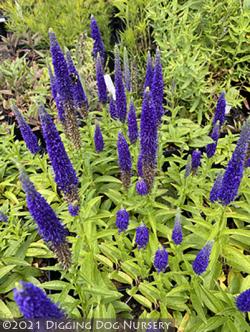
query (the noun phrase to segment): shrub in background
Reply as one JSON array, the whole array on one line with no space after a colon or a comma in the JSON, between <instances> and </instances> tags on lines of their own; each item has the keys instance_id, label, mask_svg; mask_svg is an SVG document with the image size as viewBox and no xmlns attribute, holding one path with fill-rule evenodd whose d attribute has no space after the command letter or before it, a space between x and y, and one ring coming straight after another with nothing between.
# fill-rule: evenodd
<instances>
[{"instance_id":1,"label":"shrub in background","mask_svg":"<svg viewBox=\"0 0 250 332\"><path fill-rule=\"evenodd\" d=\"M14 32L23 33L29 30L32 32L41 34L43 43L48 44L48 38L47 34L50 27L56 34L58 39L63 45L72 46L81 33L86 30L89 30L89 20L91 13L95 16L102 31L105 43L108 47L109 43L109 36L108 21L110 6L105 0L61 0L57 1L51 0L42 1L30 0L20 0L16 1L10 0L5 0L0 6L0 7L4 12L8 19L7 24L9 29Z\"/></svg>"}]
</instances>

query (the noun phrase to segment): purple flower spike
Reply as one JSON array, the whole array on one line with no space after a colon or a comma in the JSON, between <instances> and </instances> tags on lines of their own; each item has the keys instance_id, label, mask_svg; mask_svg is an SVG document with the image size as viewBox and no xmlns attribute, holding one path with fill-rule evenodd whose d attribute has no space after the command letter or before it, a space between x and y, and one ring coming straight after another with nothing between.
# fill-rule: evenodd
<instances>
[{"instance_id":1,"label":"purple flower spike","mask_svg":"<svg viewBox=\"0 0 250 332\"><path fill-rule=\"evenodd\" d=\"M112 95L110 95L109 100L109 111L111 118L116 119L118 118L116 108L116 104L114 100Z\"/></svg>"},{"instance_id":2,"label":"purple flower spike","mask_svg":"<svg viewBox=\"0 0 250 332\"><path fill-rule=\"evenodd\" d=\"M104 75L103 71L102 62L100 55L98 53L96 60L96 78L98 90L98 94L99 102L103 103L104 104L108 101L107 92L106 84L104 79Z\"/></svg>"},{"instance_id":3,"label":"purple flower spike","mask_svg":"<svg viewBox=\"0 0 250 332\"><path fill-rule=\"evenodd\" d=\"M205 245L197 255L193 263L193 268L194 272L198 275L200 275L206 271L209 264L209 260L213 244L212 240Z\"/></svg>"},{"instance_id":4,"label":"purple flower spike","mask_svg":"<svg viewBox=\"0 0 250 332\"><path fill-rule=\"evenodd\" d=\"M219 173L217 177L211 190L210 195L210 200L213 204L216 201L220 200L219 199L220 192L223 178L223 173Z\"/></svg>"},{"instance_id":5,"label":"purple flower spike","mask_svg":"<svg viewBox=\"0 0 250 332\"><path fill-rule=\"evenodd\" d=\"M50 49L54 71L56 83L56 87L57 93L59 93L60 94L63 105L66 104L73 103L73 98L72 91L70 87L71 85L70 78L68 70L67 62L66 61L63 53L54 33L53 32L49 32L50 44Z\"/></svg>"},{"instance_id":6,"label":"purple flower spike","mask_svg":"<svg viewBox=\"0 0 250 332\"><path fill-rule=\"evenodd\" d=\"M61 319L65 318L63 311L54 303L47 297L46 293L36 286L29 282L20 281L18 287L14 289L14 299L19 308L20 311L25 319Z\"/></svg>"},{"instance_id":7,"label":"purple flower spike","mask_svg":"<svg viewBox=\"0 0 250 332\"><path fill-rule=\"evenodd\" d=\"M66 55L67 59L67 63L69 74L71 81L71 85L74 102L74 103L76 110L83 114L83 116L87 116L88 106L88 101L84 90L81 81L79 74L74 64L69 51L68 51Z\"/></svg>"},{"instance_id":8,"label":"purple flower spike","mask_svg":"<svg viewBox=\"0 0 250 332\"><path fill-rule=\"evenodd\" d=\"M138 246L139 249L145 248L148 243L149 239L149 231L147 227L143 224L136 228L136 237L135 241Z\"/></svg>"},{"instance_id":9,"label":"purple flower spike","mask_svg":"<svg viewBox=\"0 0 250 332\"><path fill-rule=\"evenodd\" d=\"M144 90L148 87L151 88L153 76L154 71L152 63L152 59L149 51L148 54L147 61L146 72L144 84L143 90Z\"/></svg>"},{"instance_id":10,"label":"purple flower spike","mask_svg":"<svg viewBox=\"0 0 250 332\"><path fill-rule=\"evenodd\" d=\"M180 213L177 213L175 220L174 228L172 234L172 238L173 242L177 245L181 244L183 239L182 229L180 217Z\"/></svg>"},{"instance_id":11,"label":"purple flower spike","mask_svg":"<svg viewBox=\"0 0 250 332\"><path fill-rule=\"evenodd\" d=\"M36 136L32 131L30 127L26 122L22 115L18 109L15 105L12 105L12 111L13 111L15 115L23 138L25 142L27 147L32 154L36 154L40 149L40 147L38 144L38 140Z\"/></svg>"},{"instance_id":12,"label":"purple flower spike","mask_svg":"<svg viewBox=\"0 0 250 332\"><path fill-rule=\"evenodd\" d=\"M126 189L128 188L130 184L131 174L131 170L132 166L131 157L128 144L121 132L119 132L118 136L117 147L119 163L119 165L121 172L121 179L123 184Z\"/></svg>"},{"instance_id":13,"label":"purple flower spike","mask_svg":"<svg viewBox=\"0 0 250 332\"><path fill-rule=\"evenodd\" d=\"M47 150L53 169L55 177L55 181L60 189L64 194L69 204L78 205L76 204L79 200L78 191L78 179L76 173L66 152L63 143L50 115L46 112L43 106L39 106L39 114L42 126L43 135L46 145Z\"/></svg>"},{"instance_id":14,"label":"purple flower spike","mask_svg":"<svg viewBox=\"0 0 250 332\"><path fill-rule=\"evenodd\" d=\"M79 212L79 205L74 205L70 204L68 208L68 210L71 216L76 217L74 216L78 216Z\"/></svg>"},{"instance_id":15,"label":"purple flower spike","mask_svg":"<svg viewBox=\"0 0 250 332\"><path fill-rule=\"evenodd\" d=\"M103 152L104 147L104 143L102 134L99 124L96 124L94 138L95 148L97 153L101 152L102 150Z\"/></svg>"},{"instance_id":16,"label":"purple flower spike","mask_svg":"<svg viewBox=\"0 0 250 332\"><path fill-rule=\"evenodd\" d=\"M206 148L207 157L210 158L215 154L216 149L220 133L220 126L218 121L214 126L212 132L210 136L214 141L214 143L208 144Z\"/></svg>"},{"instance_id":17,"label":"purple flower spike","mask_svg":"<svg viewBox=\"0 0 250 332\"><path fill-rule=\"evenodd\" d=\"M81 145L81 141L80 136L75 110L75 105L74 94L71 76L70 75L67 62L62 51L54 33L50 31L49 33L50 43L50 49L54 71L56 83L56 87L57 93L60 97L60 101L55 101L59 103L63 110L63 116L61 117L59 112L59 118L66 120L63 122L66 135L71 140L75 147L79 149Z\"/></svg>"},{"instance_id":18,"label":"purple flower spike","mask_svg":"<svg viewBox=\"0 0 250 332\"><path fill-rule=\"evenodd\" d=\"M55 101L58 113L58 117L60 121L64 126L65 124L65 115L61 99L60 100L60 95L57 95L56 99Z\"/></svg>"},{"instance_id":19,"label":"purple flower spike","mask_svg":"<svg viewBox=\"0 0 250 332\"><path fill-rule=\"evenodd\" d=\"M115 47L115 84L116 104L116 109L117 115L120 121L124 123L126 119L127 112L127 108L126 95L122 77L122 73L121 69L119 52L118 47Z\"/></svg>"},{"instance_id":20,"label":"purple flower spike","mask_svg":"<svg viewBox=\"0 0 250 332\"><path fill-rule=\"evenodd\" d=\"M120 233L127 230L129 222L129 213L124 209L120 209L122 210L117 211L116 216L116 225L118 229L119 234Z\"/></svg>"},{"instance_id":21,"label":"purple flower spike","mask_svg":"<svg viewBox=\"0 0 250 332\"><path fill-rule=\"evenodd\" d=\"M130 92L131 90L131 78L129 64L127 49L124 46L124 55L123 60L124 74L124 78L126 89L126 90Z\"/></svg>"},{"instance_id":22,"label":"purple flower spike","mask_svg":"<svg viewBox=\"0 0 250 332\"><path fill-rule=\"evenodd\" d=\"M154 105L151 98L151 94L148 88L147 88L144 93L142 108L140 128L140 153L142 160L143 179L146 181L149 191L151 191L153 184L157 159L158 138L157 129L157 121L155 109Z\"/></svg>"},{"instance_id":23,"label":"purple flower spike","mask_svg":"<svg viewBox=\"0 0 250 332\"><path fill-rule=\"evenodd\" d=\"M163 107L164 87L164 86L161 61L159 48L158 50L158 47L156 51L155 64L152 83L152 96L156 111L157 121L159 125L161 123L161 119L164 112Z\"/></svg>"},{"instance_id":24,"label":"purple flower spike","mask_svg":"<svg viewBox=\"0 0 250 332\"><path fill-rule=\"evenodd\" d=\"M158 249L155 254L154 261L154 266L158 273L163 272L166 270L168 263L168 253L163 246L162 249Z\"/></svg>"},{"instance_id":25,"label":"purple flower spike","mask_svg":"<svg viewBox=\"0 0 250 332\"><path fill-rule=\"evenodd\" d=\"M215 125L219 120L219 124L221 127L225 120L226 102L225 98L225 94L223 91L220 96L217 103L215 112L213 120L213 125Z\"/></svg>"},{"instance_id":26,"label":"purple flower spike","mask_svg":"<svg viewBox=\"0 0 250 332\"><path fill-rule=\"evenodd\" d=\"M0 211L0 222L4 222L4 223L8 222L8 218L4 213Z\"/></svg>"},{"instance_id":27,"label":"purple flower spike","mask_svg":"<svg viewBox=\"0 0 250 332\"><path fill-rule=\"evenodd\" d=\"M197 150L194 150L192 154L191 165L193 173L195 174L197 170L201 163L201 151Z\"/></svg>"},{"instance_id":28,"label":"purple flower spike","mask_svg":"<svg viewBox=\"0 0 250 332\"><path fill-rule=\"evenodd\" d=\"M244 312L250 312L250 289L247 289L247 290L241 293L236 299L236 305L239 311Z\"/></svg>"},{"instance_id":29,"label":"purple flower spike","mask_svg":"<svg viewBox=\"0 0 250 332\"><path fill-rule=\"evenodd\" d=\"M62 102L60 98L60 96L57 91L56 78L53 74L51 69L50 67L48 68L50 80L50 85L53 99L56 104L57 109L58 113L58 116L61 123L64 124L65 122L64 110L63 107Z\"/></svg>"},{"instance_id":30,"label":"purple flower spike","mask_svg":"<svg viewBox=\"0 0 250 332\"><path fill-rule=\"evenodd\" d=\"M91 17L91 22L90 26L91 30L91 36L94 41L93 49L92 54L93 57L96 58L98 53L100 53L101 58L104 60L105 56L105 50L104 43L103 43L100 31L96 21L93 15Z\"/></svg>"},{"instance_id":31,"label":"purple flower spike","mask_svg":"<svg viewBox=\"0 0 250 332\"><path fill-rule=\"evenodd\" d=\"M38 231L40 235L48 244L52 251L54 251L59 260L65 268L68 268L70 264L70 258L71 256L66 238L68 232L64 226L58 218L53 210L40 193L38 193L33 184L30 180L26 173L22 171L20 174L20 180L22 184L23 189L26 194L26 200L29 211L36 223L38 227Z\"/></svg>"},{"instance_id":32,"label":"purple flower spike","mask_svg":"<svg viewBox=\"0 0 250 332\"><path fill-rule=\"evenodd\" d=\"M238 141L235 149L226 169L222 180L220 193L219 194L219 199L224 206L228 205L236 198L243 174L244 170L244 166L247 154L250 137L250 119L248 119L243 126L241 132L240 137Z\"/></svg>"},{"instance_id":33,"label":"purple flower spike","mask_svg":"<svg viewBox=\"0 0 250 332\"><path fill-rule=\"evenodd\" d=\"M139 195L144 196L148 194L148 190L146 182L142 179L141 178L138 182L137 180L136 186L136 190Z\"/></svg>"},{"instance_id":34,"label":"purple flower spike","mask_svg":"<svg viewBox=\"0 0 250 332\"><path fill-rule=\"evenodd\" d=\"M132 144L133 144L137 141L138 135L138 129L136 115L135 107L133 101L134 100L131 100L130 105L130 109L128 115L128 136L131 143Z\"/></svg>"}]
</instances>

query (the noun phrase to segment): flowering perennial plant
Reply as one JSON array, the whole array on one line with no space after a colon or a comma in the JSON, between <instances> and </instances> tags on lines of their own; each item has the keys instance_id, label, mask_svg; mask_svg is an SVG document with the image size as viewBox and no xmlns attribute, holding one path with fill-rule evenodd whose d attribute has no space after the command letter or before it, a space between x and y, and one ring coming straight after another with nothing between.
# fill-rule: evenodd
<instances>
[{"instance_id":1,"label":"flowering perennial plant","mask_svg":"<svg viewBox=\"0 0 250 332\"><path fill-rule=\"evenodd\" d=\"M143 79L138 75L143 71L138 57L124 49L122 65L117 45L114 54L114 86L108 75L108 68L113 64L105 50L96 20L91 16L91 33L94 43L84 44L85 64L93 84L97 86L96 91L80 82L85 82L84 71L73 62L69 52L64 54L53 32L49 33L53 68L49 72L52 97L56 105L60 122L57 128L51 115L41 105L38 111L45 149L40 154L35 155L40 150L37 139L18 110L13 108L27 147L35 156L23 152L26 146L12 140L16 132L10 131L0 143L4 163L0 165L0 196L2 207L8 217L0 211L0 238L0 249L3 253L0 264L1 295L0 310L10 316L16 314L16 308L8 294L14 281L27 280L35 283L23 282L14 290L14 299L22 315L27 319L40 318L62 319L67 316L59 307L67 308L70 318L138 317L151 320L174 319L175 328L187 331L209 329L244 331L248 328L244 313L249 312L248 265L248 201L249 173L250 119L245 122L230 160L228 151L232 151L233 134L226 134L232 127L224 125L226 102L224 93L219 97L212 122L212 130L208 132L206 118L199 117L201 125L186 118L182 99L177 106L169 88L179 82L176 76L178 65L171 74L161 65L172 62L171 55L175 49L166 45L161 55L158 47L153 64L149 51ZM38 235L22 205L23 193L19 196L20 183L11 183L17 177L13 174L22 162L29 174L35 174L37 189L24 171L20 172L21 185L25 193L27 209L36 223ZM43 288L54 291L48 296L36 285L36 277L45 281ZM164 85L170 112L164 116ZM53 270L53 252L60 264ZM194 74L188 70L188 81L183 82L183 90ZM50 300L50 296L60 302L60 307ZM122 47L129 40L121 38ZM71 142L78 148L72 151ZM78 58L80 49L73 53ZM51 178L50 164L54 174ZM5 182L5 174L10 175ZM188 69L194 68L188 63Z\"/></svg>"}]
</instances>

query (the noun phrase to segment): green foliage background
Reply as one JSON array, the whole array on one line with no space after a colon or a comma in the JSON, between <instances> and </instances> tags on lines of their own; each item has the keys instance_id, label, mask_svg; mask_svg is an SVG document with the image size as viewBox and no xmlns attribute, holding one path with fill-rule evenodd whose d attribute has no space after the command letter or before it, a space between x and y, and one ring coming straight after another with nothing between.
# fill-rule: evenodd
<instances>
[{"instance_id":1,"label":"green foliage background","mask_svg":"<svg viewBox=\"0 0 250 332\"><path fill-rule=\"evenodd\" d=\"M80 34L86 31L89 31L89 21L91 13L96 17L101 29L103 32L103 37L106 45L109 46L109 37L108 20L110 8L109 3L104 0L61 0L57 1L51 0L20 0L16 1L8 0L0 4L0 7L4 12L8 18L8 26L10 30L20 33L26 32L29 30L32 32L41 34L43 43L48 44L48 32L49 28L52 28L61 43L66 46L72 46Z\"/></svg>"}]
</instances>

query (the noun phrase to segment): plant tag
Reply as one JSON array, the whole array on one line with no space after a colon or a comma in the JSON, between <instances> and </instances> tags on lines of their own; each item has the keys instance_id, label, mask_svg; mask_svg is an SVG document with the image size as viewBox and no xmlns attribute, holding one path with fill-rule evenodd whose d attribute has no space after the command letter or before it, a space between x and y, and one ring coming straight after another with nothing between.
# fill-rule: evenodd
<instances>
[{"instance_id":1,"label":"plant tag","mask_svg":"<svg viewBox=\"0 0 250 332\"><path fill-rule=\"evenodd\" d=\"M115 96L115 87L111 78L109 74L105 74L104 77L105 83L108 91L112 96L114 100L116 99Z\"/></svg>"}]
</instances>

